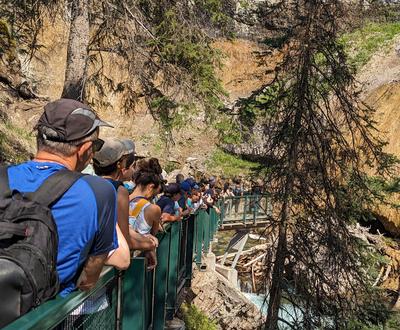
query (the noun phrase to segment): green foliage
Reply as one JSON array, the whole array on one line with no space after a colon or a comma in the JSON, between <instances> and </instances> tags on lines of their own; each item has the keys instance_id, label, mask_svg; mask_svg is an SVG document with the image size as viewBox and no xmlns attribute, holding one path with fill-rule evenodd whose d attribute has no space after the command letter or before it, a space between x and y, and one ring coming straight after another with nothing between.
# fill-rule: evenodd
<instances>
[{"instance_id":1,"label":"green foliage","mask_svg":"<svg viewBox=\"0 0 400 330\"><path fill-rule=\"evenodd\" d=\"M258 118L267 118L274 115L277 111L277 109L270 106L271 102L275 99L280 91L284 86L280 83L276 82L267 86L261 91L249 99L243 100L238 104L242 106L240 110L239 117L241 122L248 126L253 126Z\"/></svg>"},{"instance_id":2,"label":"green foliage","mask_svg":"<svg viewBox=\"0 0 400 330\"><path fill-rule=\"evenodd\" d=\"M150 103L150 109L153 111L157 110L157 115L161 126L167 131L171 131L173 127L179 128L182 124L182 118L178 111L179 109L179 104L165 96L161 96L153 99Z\"/></svg>"},{"instance_id":3,"label":"green foliage","mask_svg":"<svg viewBox=\"0 0 400 330\"><path fill-rule=\"evenodd\" d=\"M277 83L273 83L259 91L257 91L249 98L240 100L236 105L238 107L237 114L221 114L215 122L214 125L218 132L220 141L225 144L236 144L243 143L245 140L248 144L252 139L252 135L254 126L273 115L277 109L268 105L275 98L279 90L284 87Z\"/></svg>"},{"instance_id":4,"label":"green foliage","mask_svg":"<svg viewBox=\"0 0 400 330\"><path fill-rule=\"evenodd\" d=\"M2 162L6 161L12 163L19 163L28 160L30 155L29 151L27 149L27 145L33 145L33 135L18 127L17 127L7 122L5 124L0 125L0 161Z\"/></svg>"},{"instance_id":5,"label":"green foliage","mask_svg":"<svg viewBox=\"0 0 400 330\"><path fill-rule=\"evenodd\" d=\"M385 53L385 48L389 47L395 37L400 34L400 22L387 22L381 23L373 22L369 22L359 29L357 29L352 32L344 34L341 38L341 42L344 44L349 57L349 63L358 68L360 68L368 62L374 53L383 50Z\"/></svg>"},{"instance_id":6,"label":"green foliage","mask_svg":"<svg viewBox=\"0 0 400 330\"><path fill-rule=\"evenodd\" d=\"M231 116L224 114L220 114L214 123L214 127L218 133L220 143L225 144L238 144L243 142L244 138L241 130L237 122L233 121Z\"/></svg>"},{"instance_id":7,"label":"green foliage","mask_svg":"<svg viewBox=\"0 0 400 330\"><path fill-rule=\"evenodd\" d=\"M184 73L184 75L176 75L175 80L173 84L183 85L183 89L189 90L189 92L196 101L196 107L194 103L183 101L175 101L174 97L165 95L159 96L150 103L157 118L161 120L162 126L165 130L170 131L175 128L179 128L179 124L182 124L185 118L180 115L184 112L188 113L195 108L205 107L207 118L212 119L217 110L221 108L223 104L220 98L225 93L220 80L216 77L215 68L221 66L221 52L211 47L211 39L205 36L198 28L191 26L180 18L175 8L171 8L163 13L159 23L155 28L155 35L158 37L149 42L149 46L154 47L161 58L161 61L180 68ZM219 0L205 0L199 2L213 13L214 20L218 20L219 4Z\"/></svg>"},{"instance_id":8,"label":"green foliage","mask_svg":"<svg viewBox=\"0 0 400 330\"><path fill-rule=\"evenodd\" d=\"M353 320L348 323L347 330L396 330L400 329L400 313L396 312L389 312L385 309L379 308L379 310L384 319L376 324L372 321L363 322L361 321Z\"/></svg>"},{"instance_id":9,"label":"green foliage","mask_svg":"<svg viewBox=\"0 0 400 330\"><path fill-rule=\"evenodd\" d=\"M236 156L230 154L220 149L216 149L209 158L206 162L206 166L209 172L214 173L220 173L227 177L234 177L242 175L247 175L259 168L260 164L244 160Z\"/></svg>"},{"instance_id":10,"label":"green foliage","mask_svg":"<svg viewBox=\"0 0 400 330\"><path fill-rule=\"evenodd\" d=\"M185 325L186 329L191 330L217 330L218 328L216 324L207 318L208 317L193 305L191 304L184 304L181 309L183 313Z\"/></svg>"},{"instance_id":11,"label":"green foliage","mask_svg":"<svg viewBox=\"0 0 400 330\"><path fill-rule=\"evenodd\" d=\"M223 2L222 0L195 0L196 5L200 6L201 7L208 13L209 13L211 21L212 22L222 27L223 27L227 26L231 19L230 18L224 11Z\"/></svg>"},{"instance_id":12,"label":"green foliage","mask_svg":"<svg viewBox=\"0 0 400 330\"><path fill-rule=\"evenodd\" d=\"M285 34L284 34L273 37L268 37L264 39L264 43L268 46L272 48L278 49L282 48L283 45L288 42L289 35Z\"/></svg>"},{"instance_id":13,"label":"green foliage","mask_svg":"<svg viewBox=\"0 0 400 330\"><path fill-rule=\"evenodd\" d=\"M168 173L169 173L177 169L180 169L180 164L176 162L170 161L168 161L168 163L167 161L163 167L164 170Z\"/></svg>"},{"instance_id":14,"label":"green foliage","mask_svg":"<svg viewBox=\"0 0 400 330\"><path fill-rule=\"evenodd\" d=\"M6 64L12 62L17 59L16 42L14 38L12 37L9 24L4 20L0 19L0 54L3 58L3 61L6 60Z\"/></svg>"},{"instance_id":15,"label":"green foliage","mask_svg":"<svg viewBox=\"0 0 400 330\"><path fill-rule=\"evenodd\" d=\"M399 177L392 179L390 182L386 183L385 187L385 191L389 193L396 193L400 192L400 177Z\"/></svg>"}]
</instances>

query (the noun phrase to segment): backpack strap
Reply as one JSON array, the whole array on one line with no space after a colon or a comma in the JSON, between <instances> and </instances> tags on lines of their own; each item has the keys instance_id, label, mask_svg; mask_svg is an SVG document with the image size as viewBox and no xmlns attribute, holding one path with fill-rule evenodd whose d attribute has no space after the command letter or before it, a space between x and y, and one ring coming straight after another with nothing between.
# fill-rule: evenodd
<instances>
[{"instance_id":1,"label":"backpack strap","mask_svg":"<svg viewBox=\"0 0 400 330\"><path fill-rule=\"evenodd\" d=\"M8 171L8 166L6 165L4 165L0 167L0 197L3 198L3 199L11 196L11 191L9 186Z\"/></svg>"},{"instance_id":2,"label":"backpack strap","mask_svg":"<svg viewBox=\"0 0 400 330\"><path fill-rule=\"evenodd\" d=\"M129 216L137 218L144 206L148 203L149 203L148 200L142 198L137 201L135 206L134 208L129 210Z\"/></svg>"},{"instance_id":3,"label":"backpack strap","mask_svg":"<svg viewBox=\"0 0 400 330\"><path fill-rule=\"evenodd\" d=\"M54 174L47 178L43 184L33 193L25 194L29 199L38 203L42 205L50 206L59 200L70 187L80 178L85 174L72 171L65 169L61 169Z\"/></svg>"}]
</instances>

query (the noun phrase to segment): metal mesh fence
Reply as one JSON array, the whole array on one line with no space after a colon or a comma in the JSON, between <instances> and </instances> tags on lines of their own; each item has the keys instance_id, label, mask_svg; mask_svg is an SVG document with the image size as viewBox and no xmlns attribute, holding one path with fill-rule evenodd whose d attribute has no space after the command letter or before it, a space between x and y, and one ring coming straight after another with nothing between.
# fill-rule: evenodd
<instances>
[{"instance_id":1,"label":"metal mesh fence","mask_svg":"<svg viewBox=\"0 0 400 330\"><path fill-rule=\"evenodd\" d=\"M91 296L82 304L72 312L57 326L53 329L57 330L76 329L91 329L95 330L103 329L101 330L115 329L116 325L117 310L118 280L115 276L113 279L102 288Z\"/></svg>"}]
</instances>

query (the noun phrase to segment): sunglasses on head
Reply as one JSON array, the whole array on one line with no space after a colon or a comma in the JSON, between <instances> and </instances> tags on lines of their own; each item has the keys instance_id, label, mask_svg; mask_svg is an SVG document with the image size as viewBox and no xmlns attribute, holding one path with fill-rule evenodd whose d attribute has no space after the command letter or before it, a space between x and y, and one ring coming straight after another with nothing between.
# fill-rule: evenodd
<instances>
[{"instance_id":1,"label":"sunglasses on head","mask_svg":"<svg viewBox=\"0 0 400 330\"><path fill-rule=\"evenodd\" d=\"M92 150L94 153L100 151L102 147L103 146L105 141L101 139L97 139L93 141L92 142Z\"/></svg>"}]
</instances>

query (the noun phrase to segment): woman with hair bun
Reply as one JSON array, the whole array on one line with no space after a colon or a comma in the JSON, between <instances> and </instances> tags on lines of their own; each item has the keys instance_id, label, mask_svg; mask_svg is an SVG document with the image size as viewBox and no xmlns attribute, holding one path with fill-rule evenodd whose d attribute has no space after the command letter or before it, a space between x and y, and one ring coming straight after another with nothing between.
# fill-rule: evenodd
<instances>
[{"instance_id":1,"label":"woman with hair bun","mask_svg":"<svg viewBox=\"0 0 400 330\"><path fill-rule=\"evenodd\" d=\"M157 159L153 158L147 160L142 160L137 163L135 169L132 179L135 184L135 188L133 192L130 196L129 211L129 218L130 232L133 231L141 235L152 235L148 237L153 237L158 231L160 226L161 210L157 205L151 203L150 201L161 192L163 182L161 176L162 169ZM155 251L153 250L148 255L150 266L149 268L153 268L156 266Z\"/></svg>"}]
</instances>

